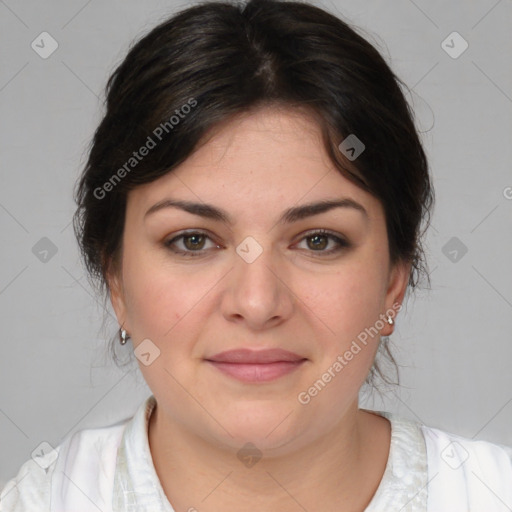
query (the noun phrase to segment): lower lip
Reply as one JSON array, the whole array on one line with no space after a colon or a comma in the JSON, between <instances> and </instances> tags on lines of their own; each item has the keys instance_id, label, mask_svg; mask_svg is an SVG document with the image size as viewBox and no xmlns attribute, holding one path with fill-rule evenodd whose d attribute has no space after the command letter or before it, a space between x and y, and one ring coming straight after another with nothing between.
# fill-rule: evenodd
<instances>
[{"instance_id":1,"label":"lower lip","mask_svg":"<svg viewBox=\"0 0 512 512\"><path fill-rule=\"evenodd\" d=\"M207 361L222 372L243 382L264 382L271 381L284 376L298 369L306 360L299 360L301 361L287 362L283 361L274 363L256 364L228 363L211 361Z\"/></svg>"}]
</instances>

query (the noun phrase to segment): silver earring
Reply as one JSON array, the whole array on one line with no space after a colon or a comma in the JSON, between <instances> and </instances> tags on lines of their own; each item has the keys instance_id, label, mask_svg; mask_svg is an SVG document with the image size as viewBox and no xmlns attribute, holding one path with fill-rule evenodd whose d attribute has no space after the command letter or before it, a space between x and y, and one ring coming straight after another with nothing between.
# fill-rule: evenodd
<instances>
[{"instance_id":1,"label":"silver earring","mask_svg":"<svg viewBox=\"0 0 512 512\"><path fill-rule=\"evenodd\" d=\"M127 335L127 331L124 329L120 329L119 332L119 340L121 345L125 345L127 342L127 337L130 337L128 336Z\"/></svg>"},{"instance_id":2,"label":"silver earring","mask_svg":"<svg viewBox=\"0 0 512 512\"><path fill-rule=\"evenodd\" d=\"M394 321L393 319L389 314L387 317L387 321L389 325L394 325Z\"/></svg>"}]
</instances>

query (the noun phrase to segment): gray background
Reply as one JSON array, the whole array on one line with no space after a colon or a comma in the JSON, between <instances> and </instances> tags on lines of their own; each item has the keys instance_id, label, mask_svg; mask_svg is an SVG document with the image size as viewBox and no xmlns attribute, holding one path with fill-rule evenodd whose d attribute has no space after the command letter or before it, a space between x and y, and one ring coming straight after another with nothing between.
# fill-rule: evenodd
<instances>
[{"instance_id":1,"label":"gray background","mask_svg":"<svg viewBox=\"0 0 512 512\"><path fill-rule=\"evenodd\" d=\"M0 0L1 65L0 70L0 149L1 153L0 225L1 229L0 302L2 333L0 364L0 488L43 440L56 447L68 433L88 427L106 425L131 415L149 392L135 364L118 370L106 353L107 341L118 327L110 315L102 329L103 310L86 281L70 222L74 209L71 191L86 156L87 145L101 114L102 89L112 69L124 56L130 41L185 4L168 0L128 1ZM365 398L362 406L393 411L436 427L468 437L512 445L512 271L511 266L512 234L512 69L510 65L512 45L512 4L511 0L450 1L326 1L318 4L358 25L412 90L410 95L431 165L438 200L427 242L433 290L420 290L400 315L393 338L396 356L401 365L402 388L390 389L382 400ZM57 50L44 60L30 46L44 30L58 42ZM442 47L442 42L455 30L470 44L465 52L453 59ZM58 251L53 255L41 253L40 239L47 237ZM461 50L461 41L447 39L453 53Z\"/></svg>"}]
</instances>

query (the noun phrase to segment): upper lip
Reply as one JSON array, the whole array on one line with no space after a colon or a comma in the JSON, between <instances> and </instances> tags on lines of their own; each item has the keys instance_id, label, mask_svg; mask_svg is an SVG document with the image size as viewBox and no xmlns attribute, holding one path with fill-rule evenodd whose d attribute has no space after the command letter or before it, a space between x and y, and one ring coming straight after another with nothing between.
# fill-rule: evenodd
<instances>
[{"instance_id":1,"label":"upper lip","mask_svg":"<svg viewBox=\"0 0 512 512\"><path fill-rule=\"evenodd\" d=\"M209 361L231 363L261 364L266 363L283 362L295 362L307 359L295 353L281 349L269 349L256 351L244 348L245 349L238 349L230 350L219 353L206 359Z\"/></svg>"}]
</instances>

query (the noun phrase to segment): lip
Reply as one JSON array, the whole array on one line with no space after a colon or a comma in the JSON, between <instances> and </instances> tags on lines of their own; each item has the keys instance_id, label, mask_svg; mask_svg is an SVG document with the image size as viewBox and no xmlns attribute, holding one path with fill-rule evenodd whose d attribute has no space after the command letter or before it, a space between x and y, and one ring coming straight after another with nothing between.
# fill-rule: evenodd
<instances>
[{"instance_id":1,"label":"lip","mask_svg":"<svg viewBox=\"0 0 512 512\"><path fill-rule=\"evenodd\" d=\"M280 349L274 349L255 351L248 349L236 349L217 354L205 360L225 374L243 382L266 382L274 380L284 376L298 369L307 359L294 353Z\"/></svg>"},{"instance_id":2,"label":"lip","mask_svg":"<svg viewBox=\"0 0 512 512\"><path fill-rule=\"evenodd\" d=\"M257 364L283 362L296 362L307 359L295 353L281 349L270 349L255 351L247 348L224 351L206 359L210 361L225 363L234 363Z\"/></svg>"}]
</instances>

